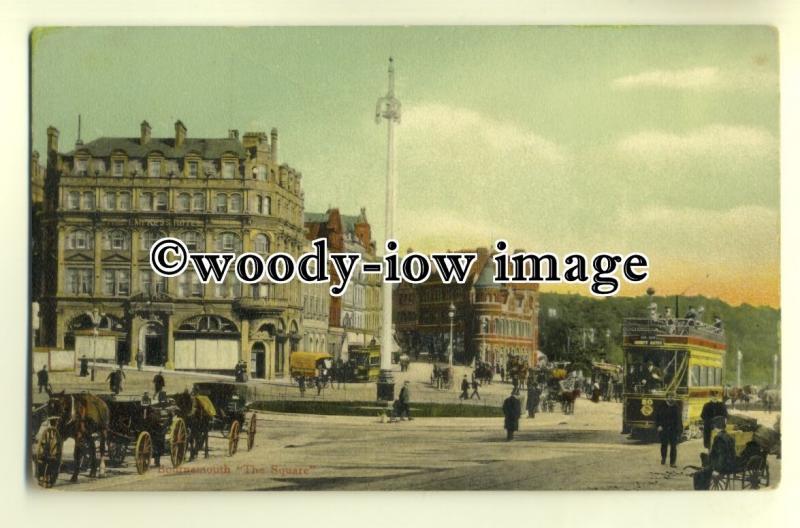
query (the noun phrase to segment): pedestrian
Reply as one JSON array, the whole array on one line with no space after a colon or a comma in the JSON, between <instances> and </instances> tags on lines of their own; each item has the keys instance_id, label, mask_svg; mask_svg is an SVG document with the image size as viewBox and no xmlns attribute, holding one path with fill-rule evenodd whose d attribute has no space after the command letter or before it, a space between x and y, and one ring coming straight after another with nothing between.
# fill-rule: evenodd
<instances>
[{"instance_id":1,"label":"pedestrian","mask_svg":"<svg viewBox=\"0 0 800 528\"><path fill-rule=\"evenodd\" d=\"M316 376L315 379L315 384L317 391L317 396L321 396L322 386L321 376Z\"/></svg>"},{"instance_id":2,"label":"pedestrian","mask_svg":"<svg viewBox=\"0 0 800 528\"><path fill-rule=\"evenodd\" d=\"M713 426L713 422L716 417L722 417L727 419L728 415L727 408L724 404L715 397L711 397L713 398L702 406L701 417L703 421L703 444L705 448L711 448L711 433Z\"/></svg>"},{"instance_id":3,"label":"pedestrian","mask_svg":"<svg viewBox=\"0 0 800 528\"><path fill-rule=\"evenodd\" d=\"M480 395L478 391L480 384L477 379L473 379L472 383L472 387L473 391L470 396L470 400L471 399L476 396L479 400L481 399Z\"/></svg>"},{"instance_id":4,"label":"pedestrian","mask_svg":"<svg viewBox=\"0 0 800 528\"><path fill-rule=\"evenodd\" d=\"M79 376L82 377L86 377L89 375L88 366L88 358L84 355L83 354L80 360L80 369Z\"/></svg>"},{"instance_id":5,"label":"pedestrian","mask_svg":"<svg viewBox=\"0 0 800 528\"><path fill-rule=\"evenodd\" d=\"M241 361L240 361L235 365L234 372L235 382L239 383L243 381L243 370Z\"/></svg>"},{"instance_id":6,"label":"pedestrian","mask_svg":"<svg viewBox=\"0 0 800 528\"><path fill-rule=\"evenodd\" d=\"M306 388L305 385L305 377L301 375L298 379L298 384L301 397L304 397Z\"/></svg>"},{"instance_id":7,"label":"pedestrian","mask_svg":"<svg viewBox=\"0 0 800 528\"><path fill-rule=\"evenodd\" d=\"M160 371L153 377L154 391L154 395L156 396L164 389L165 385L165 380L162 374L162 371Z\"/></svg>"},{"instance_id":8,"label":"pedestrian","mask_svg":"<svg viewBox=\"0 0 800 528\"><path fill-rule=\"evenodd\" d=\"M122 380L124 376L124 372L120 369L110 372L106 379L109 383L110 390L116 395L120 393L122 389Z\"/></svg>"},{"instance_id":9,"label":"pedestrian","mask_svg":"<svg viewBox=\"0 0 800 528\"><path fill-rule=\"evenodd\" d=\"M401 417L404 415L408 421L413 419L410 415L410 385L409 381L405 381L399 395L399 399L401 404Z\"/></svg>"},{"instance_id":10,"label":"pedestrian","mask_svg":"<svg viewBox=\"0 0 800 528\"><path fill-rule=\"evenodd\" d=\"M540 401L541 391L537 384L533 383L529 383L527 393L526 409L528 413L528 418L535 418L535 414L537 410Z\"/></svg>"},{"instance_id":11,"label":"pedestrian","mask_svg":"<svg viewBox=\"0 0 800 528\"><path fill-rule=\"evenodd\" d=\"M661 465L666 464L667 449L669 445L670 467L676 468L677 454L677 445L683 430L681 411L681 406L669 395L665 401L665 405L657 407L656 412L655 420L660 439Z\"/></svg>"},{"instance_id":12,"label":"pedestrian","mask_svg":"<svg viewBox=\"0 0 800 528\"><path fill-rule=\"evenodd\" d=\"M511 395L504 400L502 408L504 415L504 424L507 434L507 442L513 439L514 432L518 431L519 424L519 420L521 413L521 405L520 401L512 390Z\"/></svg>"},{"instance_id":13,"label":"pedestrian","mask_svg":"<svg viewBox=\"0 0 800 528\"><path fill-rule=\"evenodd\" d=\"M137 365L137 370L142 372L142 368L144 360L144 356L141 350L136 354L135 358Z\"/></svg>"},{"instance_id":14,"label":"pedestrian","mask_svg":"<svg viewBox=\"0 0 800 528\"><path fill-rule=\"evenodd\" d=\"M40 394L43 390L47 391L49 380L49 374L45 365L37 373L38 391Z\"/></svg>"},{"instance_id":15,"label":"pedestrian","mask_svg":"<svg viewBox=\"0 0 800 528\"><path fill-rule=\"evenodd\" d=\"M505 368L501 366L500 369L501 382L505 383L506 379L506 377Z\"/></svg>"},{"instance_id":16,"label":"pedestrian","mask_svg":"<svg viewBox=\"0 0 800 528\"><path fill-rule=\"evenodd\" d=\"M512 378L512 383L514 396L519 394L519 380L518 378L515 374Z\"/></svg>"},{"instance_id":17,"label":"pedestrian","mask_svg":"<svg viewBox=\"0 0 800 528\"><path fill-rule=\"evenodd\" d=\"M591 389L591 401L595 403L598 403L600 399L601 393L600 387L598 383L596 381L592 384Z\"/></svg>"},{"instance_id":18,"label":"pedestrian","mask_svg":"<svg viewBox=\"0 0 800 528\"><path fill-rule=\"evenodd\" d=\"M469 383L467 379L467 375L465 374L462 380L461 385L461 394L459 395L459 399L469 399L469 395L468 393L469 387Z\"/></svg>"}]
</instances>

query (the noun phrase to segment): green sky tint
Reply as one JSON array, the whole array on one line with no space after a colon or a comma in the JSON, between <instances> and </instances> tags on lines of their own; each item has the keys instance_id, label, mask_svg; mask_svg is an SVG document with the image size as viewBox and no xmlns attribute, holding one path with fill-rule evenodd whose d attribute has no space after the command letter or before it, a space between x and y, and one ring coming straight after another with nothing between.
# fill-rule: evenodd
<instances>
[{"instance_id":1,"label":"green sky tint","mask_svg":"<svg viewBox=\"0 0 800 528\"><path fill-rule=\"evenodd\" d=\"M779 153L778 35L771 27L744 27L521 27L96 29L68 28L42 34L33 53L33 146L43 152L46 127L51 123L60 129L62 150L75 144L78 113L83 115L83 137L137 135L139 121L148 119L155 135L172 136L174 120L181 118L192 136L223 137L231 127L242 131L280 129L280 159L303 171L307 211L322 211L330 205L352 213L364 206L380 240L382 229L386 131L373 120L376 99L386 91L386 59L396 56L403 121L399 128L397 234L402 246L426 251L485 245L499 236L528 251L645 252L653 263L649 285L665 294L683 291L716 295L732 302L779 305Z\"/></svg>"}]
</instances>

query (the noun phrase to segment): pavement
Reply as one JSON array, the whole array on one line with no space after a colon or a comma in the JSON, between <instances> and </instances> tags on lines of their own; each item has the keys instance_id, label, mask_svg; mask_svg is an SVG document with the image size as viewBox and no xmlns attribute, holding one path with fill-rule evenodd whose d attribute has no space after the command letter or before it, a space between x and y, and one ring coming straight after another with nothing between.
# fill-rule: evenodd
<instances>
[{"instance_id":1,"label":"pavement","mask_svg":"<svg viewBox=\"0 0 800 528\"><path fill-rule=\"evenodd\" d=\"M539 413L532 419L522 417L519 431L512 442L506 442L502 418L425 418L384 424L378 417L327 416L258 412L255 447L249 453L240 441L240 451L230 458L225 453L226 441L217 434L210 439L211 457L186 463L175 470L165 457L166 465L138 476L129 458L127 467L108 469L105 477L92 479L82 474L77 484L70 484L64 472L53 489L68 491L91 490L480 490L587 490L631 490L692 489L691 471L681 469L686 465L699 463L702 440L692 440L679 444L678 469L660 465L659 445L634 441L621 434L621 404L610 402L593 403L583 398L576 402L575 414ZM396 372L397 381L411 380L412 401L458 402L458 390L440 391L429 386L430 365L413 364L409 373ZM375 399L375 384L348 385L346 389L327 390L317 397L309 389L305 398L363 400ZM248 384L259 398L300 398L298 387L273 383L253 382ZM495 383L481 388L482 400L461 402L466 405L499 405L510 391L510 384ZM93 390L107 387L98 380L93 384L70 373L57 373L50 379L56 390L83 387ZM153 373L126 372L126 392L137 395L147 388ZM198 379L167 372L167 391L181 390ZM780 480L780 459L768 457L773 482ZM751 410L748 414L771 426L777 416ZM71 445L65 444L65 461L69 464Z\"/></svg>"}]
</instances>

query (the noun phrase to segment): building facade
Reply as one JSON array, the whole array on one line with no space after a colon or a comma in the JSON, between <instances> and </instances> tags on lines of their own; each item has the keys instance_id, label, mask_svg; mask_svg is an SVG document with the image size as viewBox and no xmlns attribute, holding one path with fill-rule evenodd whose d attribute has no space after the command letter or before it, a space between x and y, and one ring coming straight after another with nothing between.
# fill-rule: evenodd
<instances>
[{"instance_id":1,"label":"building facade","mask_svg":"<svg viewBox=\"0 0 800 528\"><path fill-rule=\"evenodd\" d=\"M359 266L355 272L351 284L341 297L329 296L329 311L328 351L332 356L346 360L348 346L369 344L373 339L379 340L382 321L381 287L382 277L377 274L363 274ZM305 213L306 236L308 240L323 238L327 240L329 252L344 252L360 254L363 261L377 261L374 241L371 236L371 227L366 217L366 210L362 207L359 216L341 215L339 210L334 208L322 213ZM331 263L329 271L333 280L338 280L335 269Z\"/></svg>"},{"instance_id":2,"label":"building facade","mask_svg":"<svg viewBox=\"0 0 800 528\"><path fill-rule=\"evenodd\" d=\"M449 353L450 333L452 327L454 361L470 363L477 358L485 362L505 364L509 357L516 356L527 359L530 365L534 365L538 346L538 284L498 284L493 281L494 267L491 253L485 247L475 250L478 256L464 284L444 284L434 272L426 283L416 285L402 283L396 287L394 298L394 320L397 338L403 350L417 357L428 357L435 360L446 361Z\"/></svg>"},{"instance_id":3,"label":"building facade","mask_svg":"<svg viewBox=\"0 0 800 528\"><path fill-rule=\"evenodd\" d=\"M101 137L63 153L59 151L57 128L48 128L47 159L42 220L42 273L34 279L40 282L41 341L50 346L75 348L79 356L133 363L140 352L146 364L173 369L229 373L240 359L246 361L251 378L269 378L287 375L289 353L300 346L303 305L299 283L242 285L230 273L225 284L201 284L190 269L179 277L164 280L149 268L149 247L162 236L181 238L192 251L285 252L297 257L304 249L302 174L278 160L278 130L240 134L234 129L224 138L191 138L181 120L175 123L173 137L152 137L150 124L144 121L138 137Z\"/></svg>"}]
</instances>

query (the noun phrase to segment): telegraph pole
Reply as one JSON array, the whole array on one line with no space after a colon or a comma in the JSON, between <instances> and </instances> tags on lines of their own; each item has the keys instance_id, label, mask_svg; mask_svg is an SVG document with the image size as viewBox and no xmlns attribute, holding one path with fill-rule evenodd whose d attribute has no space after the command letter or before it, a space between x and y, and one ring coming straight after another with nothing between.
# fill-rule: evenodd
<instances>
[{"instance_id":1,"label":"telegraph pole","mask_svg":"<svg viewBox=\"0 0 800 528\"><path fill-rule=\"evenodd\" d=\"M387 123L387 160L385 218L385 240L394 239L395 178L396 168L394 125L400 123L401 109L401 102L395 98L394 87L394 69L393 58L389 57L388 90L387 95L378 99L375 116L376 124L380 124L384 118ZM393 345L392 322L392 284L383 281L382 286L382 305L381 356L381 369L377 386L377 400L394 401L394 382L391 367L391 358Z\"/></svg>"}]
</instances>

